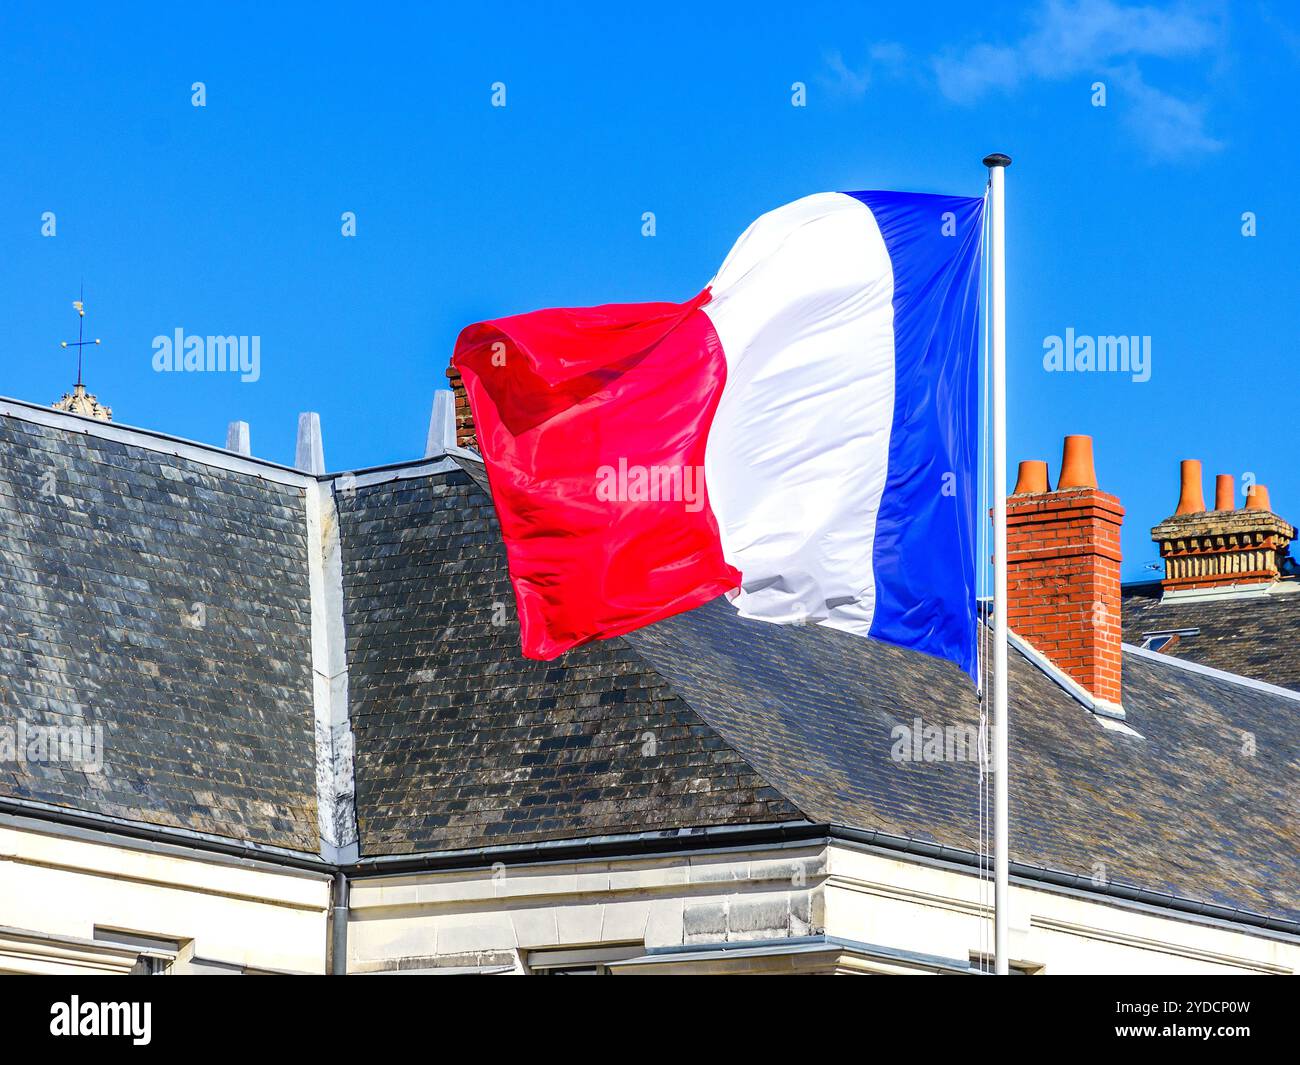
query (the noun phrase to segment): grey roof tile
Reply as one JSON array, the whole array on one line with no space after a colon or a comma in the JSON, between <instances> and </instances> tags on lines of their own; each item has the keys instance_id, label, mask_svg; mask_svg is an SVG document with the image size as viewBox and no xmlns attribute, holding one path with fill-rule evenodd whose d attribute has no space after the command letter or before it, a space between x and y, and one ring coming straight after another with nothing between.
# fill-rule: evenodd
<instances>
[{"instance_id":1,"label":"grey roof tile","mask_svg":"<svg viewBox=\"0 0 1300 1065\"><path fill-rule=\"evenodd\" d=\"M355 489L338 497L343 552L351 718L356 740L356 788L362 854L390 854L690 826L791 820L800 813L764 782L623 640L588 646L547 664L521 657L513 596L489 496L473 473L458 471Z\"/></svg>"},{"instance_id":2,"label":"grey roof tile","mask_svg":"<svg viewBox=\"0 0 1300 1065\"><path fill-rule=\"evenodd\" d=\"M102 726L105 735L102 772L67 762L0 761L0 794L145 822L316 852L319 846L315 804L314 744L304 506L300 491L147 449L5 417L0 418L0 725Z\"/></svg>"},{"instance_id":3,"label":"grey roof tile","mask_svg":"<svg viewBox=\"0 0 1300 1065\"><path fill-rule=\"evenodd\" d=\"M741 619L724 600L541 664L519 659L511 589L480 466L462 461L468 476L451 474L425 492L415 481L374 489L343 518L358 751L358 798L364 848L373 853L479 846L508 839L559 838L677 824L806 818L978 850L980 777L973 761L899 762L891 757L897 725L979 726L979 705L965 676L947 662L819 627L780 627ZM1012 857L1019 862L1290 919L1300 918L1300 848L1295 825L1297 747L1294 703L1265 693L1131 656L1125 660L1125 706L1139 738L1109 731L1027 660L1012 654ZM648 774L617 754L655 719L659 737L675 743L685 724L692 741L670 759L693 767L675 788L661 775L650 795L625 790ZM625 718L639 707L634 692L690 718L672 726L654 717ZM732 773L741 764L758 776L718 781L699 767L710 749ZM560 770L576 804L556 812L544 790ZM394 515L404 507L435 515L440 526L413 531ZM409 585L424 587L433 572L442 599L417 602ZM412 689L408 671L419 662L430 687ZM432 749L409 741L411 720ZM489 615L497 603L507 624L492 628ZM418 823L409 814L418 803L431 815ZM696 801L693 807L673 807L679 795ZM724 801L699 794L720 788Z\"/></svg>"},{"instance_id":4,"label":"grey roof tile","mask_svg":"<svg viewBox=\"0 0 1300 1065\"><path fill-rule=\"evenodd\" d=\"M1300 580L1292 579L1279 586L1294 591L1211 600L1160 599L1158 586L1145 585L1126 588L1123 600L1123 628L1125 641L1140 646L1148 633L1180 629L1200 629L1197 635L1182 635L1161 653L1295 690L1300 690Z\"/></svg>"},{"instance_id":5,"label":"grey roof tile","mask_svg":"<svg viewBox=\"0 0 1300 1065\"><path fill-rule=\"evenodd\" d=\"M1087 711L1020 655L1011 654L1011 856L1015 861L1293 920L1300 919L1300 827L1295 816L1300 764L1296 702L1128 654L1124 662L1124 704L1130 725L1142 739L1103 729ZM893 729L921 717L927 725L979 725L979 705L966 677L947 662L820 627L781 627L742 619L721 599L629 635L626 639L672 682L676 690L774 785L811 818L978 851L979 773L971 761L901 762L892 759Z\"/></svg>"},{"instance_id":6,"label":"grey roof tile","mask_svg":"<svg viewBox=\"0 0 1300 1065\"><path fill-rule=\"evenodd\" d=\"M963 673L938 660L819 627L777 627L741 619L722 599L626 636L580 648L546 664L522 659L502 544L481 465L461 458L457 469L339 492L351 720L356 742L356 803L363 855L395 854L695 826L807 820L842 824L977 850L980 777L973 761L899 762L891 756L898 725L977 726L980 708ZM58 764L0 763L0 793L143 821L315 851L317 842L306 532L301 491L121 442L0 417L0 716L42 723L96 722L106 729L106 771L96 775ZM1300 920L1296 703L1274 695L1134 655L1126 656L1124 703L1136 737L1108 731L1028 661L1012 654L1012 852L1019 862ZM1292 686L1296 596L1175 610L1125 598L1128 638L1148 627L1199 626L1205 638L1181 649L1208 664ZM207 604L205 627L185 623L193 602Z\"/></svg>"}]
</instances>

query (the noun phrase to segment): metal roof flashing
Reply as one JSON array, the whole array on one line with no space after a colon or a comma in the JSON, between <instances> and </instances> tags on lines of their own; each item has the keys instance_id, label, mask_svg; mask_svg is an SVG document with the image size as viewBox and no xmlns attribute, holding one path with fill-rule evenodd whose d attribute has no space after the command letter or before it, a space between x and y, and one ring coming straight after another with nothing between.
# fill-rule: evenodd
<instances>
[{"instance_id":1,"label":"metal roof flashing","mask_svg":"<svg viewBox=\"0 0 1300 1065\"><path fill-rule=\"evenodd\" d=\"M1009 639L1018 652L1073 698L1098 718L1111 722L1123 722L1126 716L1123 707L1095 697L1028 642L1013 631L1008 630ZM1140 735L1131 729L1123 730L1135 736Z\"/></svg>"},{"instance_id":2,"label":"metal roof flashing","mask_svg":"<svg viewBox=\"0 0 1300 1065\"><path fill-rule=\"evenodd\" d=\"M440 454L342 471L313 474L266 459L233 451L221 446L117 422L107 423L88 416L59 410L22 400L0 396L0 417L12 417L23 422L140 447L146 450L201 463L218 469L257 476L276 482L304 488L316 482L355 478L356 487L447 471L447 460L457 458L479 463L483 461L479 453L454 445L446 445Z\"/></svg>"},{"instance_id":3,"label":"metal roof flashing","mask_svg":"<svg viewBox=\"0 0 1300 1065\"><path fill-rule=\"evenodd\" d=\"M1300 692L1194 662L1126 643L1121 646L1124 653L1170 667L1194 673L1292 701L1300 702Z\"/></svg>"}]
</instances>

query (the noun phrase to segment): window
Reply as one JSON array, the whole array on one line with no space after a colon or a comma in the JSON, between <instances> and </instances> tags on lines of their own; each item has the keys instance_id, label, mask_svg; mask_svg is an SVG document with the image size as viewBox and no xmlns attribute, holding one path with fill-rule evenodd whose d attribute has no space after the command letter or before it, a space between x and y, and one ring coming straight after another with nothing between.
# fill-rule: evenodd
<instances>
[{"instance_id":1,"label":"window","mask_svg":"<svg viewBox=\"0 0 1300 1065\"><path fill-rule=\"evenodd\" d=\"M646 949L640 943L615 946L537 951L529 952L526 961L528 969L533 975L610 975L609 963L643 955Z\"/></svg>"},{"instance_id":2,"label":"window","mask_svg":"<svg viewBox=\"0 0 1300 1065\"><path fill-rule=\"evenodd\" d=\"M1045 966L1036 963L1010 960L1008 964L1008 975L1038 975ZM970 956L971 967L981 972L993 974L994 970L994 958L989 955L972 952Z\"/></svg>"},{"instance_id":3,"label":"window","mask_svg":"<svg viewBox=\"0 0 1300 1065\"><path fill-rule=\"evenodd\" d=\"M1199 635L1199 628L1185 628L1187 629L1153 631L1144 633L1141 648L1156 651L1170 651L1176 646L1181 637Z\"/></svg>"},{"instance_id":4,"label":"window","mask_svg":"<svg viewBox=\"0 0 1300 1065\"><path fill-rule=\"evenodd\" d=\"M181 948L181 941L154 936L95 926L92 936L95 940L138 950L139 956L130 971L130 975L160 975L173 965Z\"/></svg>"}]
</instances>

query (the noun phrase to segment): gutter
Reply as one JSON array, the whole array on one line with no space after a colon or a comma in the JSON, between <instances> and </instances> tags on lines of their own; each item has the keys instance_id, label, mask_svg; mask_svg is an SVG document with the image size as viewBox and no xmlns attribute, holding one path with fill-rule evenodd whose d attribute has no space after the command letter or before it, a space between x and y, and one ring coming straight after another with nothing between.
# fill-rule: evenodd
<instances>
[{"instance_id":1,"label":"gutter","mask_svg":"<svg viewBox=\"0 0 1300 1065\"><path fill-rule=\"evenodd\" d=\"M794 843L838 840L889 854L902 854L963 870L979 869L979 855L962 848L838 824L802 821L659 831L416 854L377 856L338 866L311 855L178 830L139 825L97 815L87 815L0 798L0 815L57 823L76 830L113 834L143 841L153 845L207 851L251 863L294 869L333 877L331 945L335 952L332 972L346 972L348 888L352 880L427 872L491 867L495 863L520 864L644 856L738 848L768 848ZM1300 922L1122 884L1098 885L1089 877L1022 862L1011 862L1009 875L1022 886L1047 886L1093 898L1100 897L1237 927L1246 926L1294 938L1300 936Z\"/></svg>"},{"instance_id":2,"label":"gutter","mask_svg":"<svg viewBox=\"0 0 1300 1065\"><path fill-rule=\"evenodd\" d=\"M510 845L499 847L368 858L341 869L352 880L414 873L488 867L497 862L513 864L636 856L737 847L762 847L793 843L837 840L893 854L903 854L963 870L979 869L979 855L961 848L837 824L802 822L788 822L765 825L730 826L572 840ZM1089 877L1022 862L1010 862L1010 877L1023 886L1046 886L1175 913L1239 927L1246 926L1292 937L1300 936L1300 922L1271 917L1249 911L1117 883L1099 886Z\"/></svg>"},{"instance_id":3,"label":"gutter","mask_svg":"<svg viewBox=\"0 0 1300 1065\"><path fill-rule=\"evenodd\" d=\"M0 417L12 417L21 421L80 435L110 440L157 453L184 459L227 471L254 476L277 483L305 489L312 485L350 477L359 487L363 483L383 483L449 470L451 465L438 465L449 459L459 458L481 463L481 455L456 445L445 446L440 454L338 472L313 473L257 456L242 454L223 447L121 422L104 422L89 416L59 410L15 398L0 396Z\"/></svg>"},{"instance_id":4,"label":"gutter","mask_svg":"<svg viewBox=\"0 0 1300 1065\"><path fill-rule=\"evenodd\" d=\"M1300 922L1270 917L1249 911L1117 883L1098 885L1089 877L1022 862L1009 862L1011 879L1025 886L1051 886L1090 896L1099 896L1164 911L1169 911L1238 926L1243 925L1293 937L1300 936ZM888 852L900 852L955 866L979 869L979 857L973 852L940 844L839 825L831 825L826 827L829 837Z\"/></svg>"},{"instance_id":5,"label":"gutter","mask_svg":"<svg viewBox=\"0 0 1300 1065\"><path fill-rule=\"evenodd\" d=\"M88 416L60 411L15 399L0 396L0 415L76 434L110 440L162 454L170 455L229 471L258 477L275 483L304 488L316 479L303 471L268 460L240 454L221 447L123 423L104 422Z\"/></svg>"},{"instance_id":6,"label":"gutter","mask_svg":"<svg viewBox=\"0 0 1300 1065\"><path fill-rule=\"evenodd\" d=\"M828 826L805 821L666 830L565 840L510 844L492 847L369 857L339 867L351 880L422 872L490 867L495 863L514 864L620 857L645 856L684 851L769 845L805 840L825 840Z\"/></svg>"},{"instance_id":7,"label":"gutter","mask_svg":"<svg viewBox=\"0 0 1300 1065\"><path fill-rule=\"evenodd\" d=\"M326 876L336 871L333 866L315 855L257 843L207 835L189 830L149 825L104 815L74 812L63 808L0 797L0 819L9 818L57 824L73 830L73 834L108 834L145 842L156 848L168 847L188 852L203 851L232 858L244 863L288 868ZM16 825L20 830L26 826Z\"/></svg>"}]
</instances>

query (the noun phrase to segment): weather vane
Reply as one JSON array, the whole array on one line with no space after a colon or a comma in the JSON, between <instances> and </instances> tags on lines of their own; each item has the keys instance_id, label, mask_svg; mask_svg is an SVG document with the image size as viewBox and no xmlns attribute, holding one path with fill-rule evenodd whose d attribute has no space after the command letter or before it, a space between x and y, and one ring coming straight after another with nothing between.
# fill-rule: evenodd
<instances>
[{"instance_id":1,"label":"weather vane","mask_svg":"<svg viewBox=\"0 0 1300 1065\"><path fill-rule=\"evenodd\" d=\"M78 340L74 342L61 341L62 348L77 347L78 365L77 386L83 386L82 370L83 358L83 350L86 345L97 345L101 344L101 339L84 340L84 320L85 316L84 303L84 285L81 291L81 297L72 304L79 314L79 331Z\"/></svg>"},{"instance_id":2,"label":"weather vane","mask_svg":"<svg viewBox=\"0 0 1300 1065\"><path fill-rule=\"evenodd\" d=\"M63 349L76 347L78 356L76 385L72 393L67 393L52 406L56 409L84 415L105 421L111 421L112 416L111 409L99 403L96 397L87 393L83 379L83 364L84 348L89 345L100 345L101 339L86 340L84 334L84 284L81 290L81 298L72 302L79 317L78 340L74 342L68 341L60 342Z\"/></svg>"}]
</instances>

